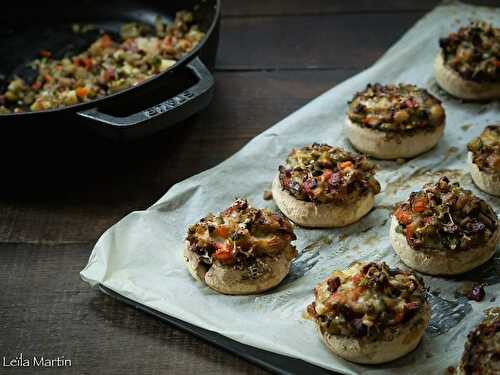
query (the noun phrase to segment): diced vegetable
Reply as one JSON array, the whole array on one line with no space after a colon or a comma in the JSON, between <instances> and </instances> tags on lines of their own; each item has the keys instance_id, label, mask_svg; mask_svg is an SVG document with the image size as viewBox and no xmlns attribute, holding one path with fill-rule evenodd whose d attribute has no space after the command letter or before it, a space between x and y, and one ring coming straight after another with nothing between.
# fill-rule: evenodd
<instances>
[{"instance_id":1,"label":"diced vegetable","mask_svg":"<svg viewBox=\"0 0 500 375\"><path fill-rule=\"evenodd\" d=\"M486 127L479 137L472 140L468 145L468 150L473 153L473 161L479 169L487 173L495 174L500 173L500 125L491 125Z\"/></svg>"},{"instance_id":2,"label":"diced vegetable","mask_svg":"<svg viewBox=\"0 0 500 375\"><path fill-rule=\"evenodd\" d=\"M447 66L455 71L467 80L479 82L500 82L500 66L498 58L500 47L500 28L494 27L486 22L476 21L465 27L461 27L457 32L449 34L448 37L440 39L440 46L443 52L444 61Z\"/></svg>"},{"instance_id":3,"label":"diced vegetable","mask_svg":"<svg viewBox=\"0 0 500 375\"><path fill-rule=\"evenodd\" d=\"M152 35L146 25L135 23L122 25L122 41L113 40L110 35L103 34L83 52L75 56L54 59L50 51L43 50L38 52L40 58L28 64L38 72L38 76L28 85L21 79L15 77L9 84L5 93L0 93L3 100L1 104L1 114L26 111L37 111L61 107L87 101L132 87L155 75L167 70L200 42L204 35L193 23L193 17L190 12L179 11L173 24L167 25L157 21L156 25L157 35ZM73 25L74 32L83 33L94 28L90 25Z\"/></svg>"},{"instance_id":4,"label":"diced vegetable","mask_svg":"<svg viewBox=\"0 0 500 375\"><path fill-rule=\"evenodd\" d=\"M427 184L422 191L412 193L409 199L397 207L394 214L400 225L397 230L404 233L409 245L416 250L437 249L447 251L466 251L476 246L480 246L488 241L496 230L498 221L495 212L485 201L473 195L470 191L462 189L457 183L452 184L446 177L442 177L436 184Z\"/></svg>"},{"instance_id":5,"label":"diced vegetable","mask_svg":"<svg viewBox=\"0 0 500 375\"><path fill-rule=\"evenodd\" d=\"M288 156L286 164L279 167L279 177L281 186L298 199L308 201L345 203L354 201L363 195L369 192L376 194L380 191L380 186L374 177L375 167L365 156L352 154L341 149L324 144L315 144L293 150Z\"/></svg>"},{"instance_id":6,"label":"diced vegetable","mask_svg":"<svg viewBox=\"0 0 500 375\"><path fill-rule=\"evenodd\" d=\"M295 249L291 243L295 238L291 223L281 215L264 209L260 210L249 206L247 200L237 200L228 208L217 215L210 214L189 228L187 239L190 251L194 252L200 259L208 264L215 260L227 265L241 264L263 256L272 256L284 252L288 256L292 257L296 256ZM256 277L255 272L248 277Z\"/></svg>"},{"instance_id":7,"label":"diced vegetable","mask_svg":"<svg viewBox=\"0 0 500 375\"><path fill-rule=\"evenodd\" d=\"M384 336L388 332L393 332L401 328L401 324L411 319L426 303L424 295L425 291L423 280L411 272L405 272L398 269L391 269L384 263L362 263L356 262L344 271L335 271L325 280L316 286L314 290L315 300L306 308L310 318L315 320L322 331L326 330L330 334L352 337L363 337L367 340L376 340Z\"/></svg>"},{"instance_id":8,"label":"diced vegetable","mask_svg":"<svg viewBox=\"0 0 500 375\"><path fill-rule=\"evenodd\" d=\"M406 84L392 85L382 85L377 83L367 85L366 89L355 94L352 101L349 104L347 115L352 122L367 127L383 131L398 132L406 132L418 129L430 129L442 125L445 119L445 113L440 101L424 89L419 88L414 85Z\"/></svg>"}]
</instances>

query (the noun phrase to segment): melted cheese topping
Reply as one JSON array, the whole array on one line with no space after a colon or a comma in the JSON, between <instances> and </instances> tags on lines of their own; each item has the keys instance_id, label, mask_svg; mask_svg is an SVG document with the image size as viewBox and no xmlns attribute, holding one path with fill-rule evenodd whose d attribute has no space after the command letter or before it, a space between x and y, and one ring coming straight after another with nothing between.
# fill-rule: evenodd
<instances>
[{"instance_id":1,"label":"melted cheese topping","mask_svg":"<svg viewBox=\"0 0 500 375\"><path fill-rule=\"evenodd\" d=\"M485 22L475 21L470 26L460 28L457 32L449 34L446 38L440 39L440 46L443 53L445 64L450 68L455 70L463 79L480 82L496 82L500 81L500 28L496 28Z\"/></svg>"},{"instance_id":2,"label":"melted cheese topping","mask_svg":"<svg viewBox=\"0 0 500 375\"><path fill-rule=\"evenodd\" d=\"M479 326L469 333L464 352L461 361L461 366L466 375L480 374L483 375L494 375L500 373L500 308L494 308L486 311L486 316Z\"/></svg>"},{"instance_id":3,"label":"melted cheese topping","mask_svg":"<svg viewBox=\"0 0 500 375\"><path fill-rule=\"evenodd\" d=\"M342 149L323 144L316 144L294 149L290 152L285 165L279 166L279 175L281 186L297 199L322 203L327 203L331 202L340 203L352 202L370 191L376 195L380 190L380 184L374 179L375 167L365 156L350 153Z\"/></svg>"},{"instance_id":4,"label":"melted cheese topping","mask_svg":"<svg viewBox=\"0 0 500 375\"><path fill-rule=\"evenodd\" d=\"M265 209L257 209L249 206L247 200L237 200L227 209L217 215L210 214L189 228L187 239L191 250L202 258L201 259L210 265L213 261L218 261L224 264L231 265L264 256L275 256L285 251L291 260L296 254L296 249L290 244L295 238L291 223L281 215Z\"/></svg>"},{"instance_id":5,"label":"melted cheese topping","mask_svg":"<svg viewBox=\"0 0 500 375\"><path fill-rule=\"evenodd\" d=\"M336 271L323 282L317 285L315 289L315 300L308 308L309 315L316 320L322 330L326 330L330 333L358 337L362 336L377 337L383 334L384 328L397 326L409 320L418 312L425 302L423 281L412 273L391 269L384 263L355 263L344 271Z\"/></svg>"},{"instance_id":6,"label":"melted cheese topping","mask_svg":"<svg viewBox=\"0 0 500 375\"><path fill-rule=\"evenodd\" d=\"M486 127L479 137L472 140L468 145L468 150L473 153L473 162L477 165L480 170L494 174L500 173L500 125L491 125Z\"/></svg>"},{"instance_id":7,"label":"melted cheese topping","mask_svg":"<svg viewBox=\"0 0 500 375\"><path fill-rule=\"evenodd\" d=\"M440 101L425 90L412 85L405 84L393 85L369 84L364 91L356 93L353 99L349 104L347 115L352 122L365 127L382 131L399 132L406 132L419 129L432 129L443 124L445 119L445 113Z\"/></svg>"},{"instance_id":8,"label":"melted cheese topping","mask_svg":"<svg viewBox=\"0 0 500 375\"><path fill-rule=\"evenodd\" d=\"M470 191L464 189L457 183L451 183L447 177L443 177L435 184L427 184L422 191L412 193L407 201L397 207L394 214L400 225L397 230L401 231L406 237L408 243L414 250L432 251L436 249L444 251L465 251L485 243L489 240L497 228L497 216L491 207L483 200L477 197Z\"/></svg>"}]
</instances>

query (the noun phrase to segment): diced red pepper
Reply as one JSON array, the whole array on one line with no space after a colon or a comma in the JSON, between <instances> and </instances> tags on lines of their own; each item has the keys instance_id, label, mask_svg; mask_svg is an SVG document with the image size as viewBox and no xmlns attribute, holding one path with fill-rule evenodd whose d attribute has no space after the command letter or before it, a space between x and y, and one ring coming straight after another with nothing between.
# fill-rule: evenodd
<instances>
[{"instance_id":1,"label":"diced red pepper","mask_svg":"<svg viewBox=\"0 0 500 375\"><path fill-rule=\"evenodd\" d=\"M42 50L38 52L41 57L48 58L52 56L50 55L52 55L50 51L46 50Z\"/></svg>"},{"instance_id":2,"label":"diced red pepper","mask_svg":"<svg viewBox=\"0 0 500 375\"><path fill-rule=\"evenodd\" d=\"M35 90L39 90L42 86L41 82L34 82L31 86L32 89Z\"/></svg>"},{"instance_id":3,"label":"diced red pepper","mask_svg":"<svg viewBox=\"0 0 500 375\"><path fill-rule=\"evenodd\" d=\"M88 96L89 90L85 87L79 87L75 89L76 94L79 98L83 99Z\"/></svg>"},{"instance_id":4,"label":"diced red pepper","mask_svg":"<svg viewBox=\"0 0 500 375\"><path fill-rule=\"evenodd\" d=\"M339 169L343 170L348 169L352 169L353 167L353 163L350 161L347 161L343 162L339 162L338 165Z\"/></svg>"},{"instance_id":5,"label":"diced red pepper","mask_svg":"<svg viewBox=\"0 0 500 375\"><path fill-rule=\"evenodd\" d=\"M100 38L100 44L102 48L106 48L111 46L113 42L109 35L105 34Z\"/></svg>"},{"instance_id":6,"label":"diced red pepper","mask_svg":"<svg viewBox=\"0 0 500 375\"><path fill-rule=\"evenodd\" d=\"M214 254L214 257L218 260L223 263L231 263L233 260L232 250L230 245L228 244L222 244L216 243L215 245L217 249Z\"/></svg>"},{"instance_id":7,"label":"diced red pepper","mask_svg":"<svg viewBox=\"0 0 500 375\"><path fill-rule=\"evenodd\" d=\"M427 198L423 197L419 198L417 198L414 203L414 209L415 211L420 213L425 211L426 210L428 205L428 201Z\"/></svg>"},{"instance_id":8,"label":"diced red pepper","mask_svg":"<svg viewBox=\"0 0 500 375\"><path fill-rule=\"evenodd\" d=\"M75 64L84 68L87 70L89 70L92 68L93 64L92 60L89 58L76 58L75 60Z\"/></svg>"},{"instance_id":9,"label":"diced red pepper","mask_svg":"<svg viewBox=\"0 0 500 375\"><path fill-rule=\"evenodd\" d=\"M410 224L406 226L405 231L405 235L407 239L411 239L413 237L414 231L413 225Z\"/></svg>"},{"instance_id":10,"label":"diced red pepper","mask_svg":"<svg viewBox=\"0 0 500 375\"><path fill-rule=\"evenodd\" d=\"M366 289L365 287L355 287L351 292L351 297L353 301L356 301Z\"/></svg>"},{"instance_id":11,"label":"diced red pepper","mask_svg":"<svg viewBox=\"0 0 500 375\"><path fill-rule=\"evenodd\" d=\"M359 273L357 274L352 277L352 281L354 285L358 285L359 281L364 278L363 277L365 276L360 273Z\"/></svg>"},{"instance_id":12,"label":"diced red pepper","mask_svg":"<svg viewBox=\"0 0 500 375\"><path fill-rule=\"evenodd\" d=\"M400 208L399 207L395 213L395 215L400 224L406 225L410 224L413 220L411 214L405 211Z\"/></svg>"},{"instance_id":13,"label":"diced red pepper","mask_svg":"<svg viewBox=\"0 0 500 375\"><path fill-rule=\"evenodd\" d=\"M215 231L215 234L220 237L224 238L228 238L230 233L229 227L222 225L218 227L217 227Z\"/></svg>"},{"instance_id":14,"label":"diced red pepper","mask_svg":"<svg viewBox=\"0 0 500 375\"><path fill-rule=\"evenodd\" d=\"M325 169L322 174L323 178L324 181L328 181L332 175L333 173L333 171L329 169Z\"/></svg>"},{"instance_id":15,"label":"diced red pepper","mask_svg":"<svg viewBox=\"0 0 500 375\"><path fill-rule=\"evenodd\" d=\"M87 70L90 70L92 68L93 64L93 63L92 59L88 58L84 58L86 59L83 59L84 68Z\"/></svg>"}]
</instances>

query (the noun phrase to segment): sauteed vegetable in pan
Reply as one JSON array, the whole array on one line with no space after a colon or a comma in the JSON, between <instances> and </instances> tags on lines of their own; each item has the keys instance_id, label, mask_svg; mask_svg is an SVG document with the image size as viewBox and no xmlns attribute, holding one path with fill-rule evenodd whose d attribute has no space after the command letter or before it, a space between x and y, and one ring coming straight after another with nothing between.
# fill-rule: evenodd
<instances>
[{"instance_id":1,"label":"sauteed vegetable in pan","mask_svg":"<svg viewBox=\"0 0 500 375\"><path fill-rule=\"evenodd\" d=\"M29 65L39 73L32 83L17 77L10 82L5 92L0 97L0 113L31 111L39 111L72 105L108 95L136 85L157 74L166 70L195 47L204 36L193 21L193 13L186 11L177 11L174 23L168 26L157 17L154 35L147 25L136 23L128 23L121 26L120 41L113 40L108 34L103 34L82 53L60 59L53 59L51 51L43 50L39 52L40 57ZM84 32L93 26L73 24L73 32Z\"/></svg>"}]
</instances>

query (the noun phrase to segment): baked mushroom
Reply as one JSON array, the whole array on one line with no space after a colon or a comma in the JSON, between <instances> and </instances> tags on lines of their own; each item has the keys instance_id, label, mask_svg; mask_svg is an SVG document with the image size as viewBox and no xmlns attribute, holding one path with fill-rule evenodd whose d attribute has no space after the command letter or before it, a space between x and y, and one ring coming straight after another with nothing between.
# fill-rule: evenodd
<instances>
[{"instance_id":1,"label":"baked mushroom","mask_svg":"<svg viewBox=\"0 0 500 375\"><path fill-rule=\"evenodd\" d=\"M485 319L473 330L469 333L465 345L464 352L457 370L457 375L494 375L500 373L500 308L497 307L486 310Z\"/></svg>"},{"instance_id":2,"label":"baked mushroom","mask_svg":"<svg viewBox=\"0 0 500 375\"><path fill-rule=\"evenodd\" d=\"M278 207L290 219L303 227L339 227L348 225L358 220L370 211L374 203L374 195L380 191L380 185L374 177L375 166L367 160L366 156L350 153L342 149L323 144L316 144L294 149L289 154L285 164L279 166L279 171L273 182L272 191L273 197Z\"/></svg>"},{"instance_id":3,"label":"baked mushroom","mask_svg":"<svg viewBox=\"0 0 500 375\"><path fill-rule=\"evenodd\" d=\"M349 104L345 124L345 134L354 147L361 152L380 159L410 158L429 150L435 146L443 135L445 124L445 112L440 101L425 90L409 84L389 85L377 84L369 84L364 91L356 93Z\"/></svg>"},{"instance_id":4,"label":"baked mushroom","mask_svg":"<svg viewBox=\"0 0 500 375\"><path fill-rule=\"evenodd\" d=\"M456 32L450 34L445 38L439 39L440 50L434 62L434 73L437 83L446 91L455 97L472 100L478 100L500 98L500 28L496 28L486 22L476 21L466 27L462 27Z\"/></svg>"},{"instance_id":5,"label":"baked mushroom","mask_svg":"<svg viewBox=\"0 0 500 375\"><path fill-rule=\"evenodd\" d=\"M343 271L336 271L314 288L315 300L307 308L307 316L315 322L323 341L330 350L341 357L350 361L365 364L377 364L387 362L401 357L415 349L422 337L430 319L430 308L425 296L425 287L422 279L411 272L390 268L384 263L362 263L356 262Z\"/></svg>"},{"instance_id":6,"label":"baked mushroom","mask_svg":"<svg viewBox=\"0 0 500 375\"><path fill-rule=\"evenodd\" d=\"M482 190L493 195L500 196L500 125L491 125L486 127L480 136L468 143L468 161L472 178L476 185Z\"/></svg>"},{"instance_id":7,"label":"baked mushroom","mask_svg":"<svg viewBox=\"0 0 500 375\"><path fill-rule=\"evenodd\" d=\"M192 276L214 290L224 294L253 294L265 291L278 285L289 272L290 264L297 254L296 248L290 243L296 239L291 223L279 213L273 213L266 209L257 209L249 206L246 200L238 199L228 208L217 215L210 214L203 218L197 223L189 227L184 250L184 258L186 265Z\"/></svg>"},{"instance_id":8,"label":"baked mushroom","mask_svg":"<svg viewBox=\"0 0 500 375\"><path fill-rule=\"evenodd\" d=\"M409 199L398 206L393 214L390 231L390 241L395 251L406 265L421 272L433 275L448 275L459 274L470 270L484 263L494 255L500 233L497 216L491 207L483 200L475 196L471 192L460 187L458 183L450 183L447 177L443 177L435 184L428 184L420 191L411 193Z\"/></svg>"}]
</instances>

